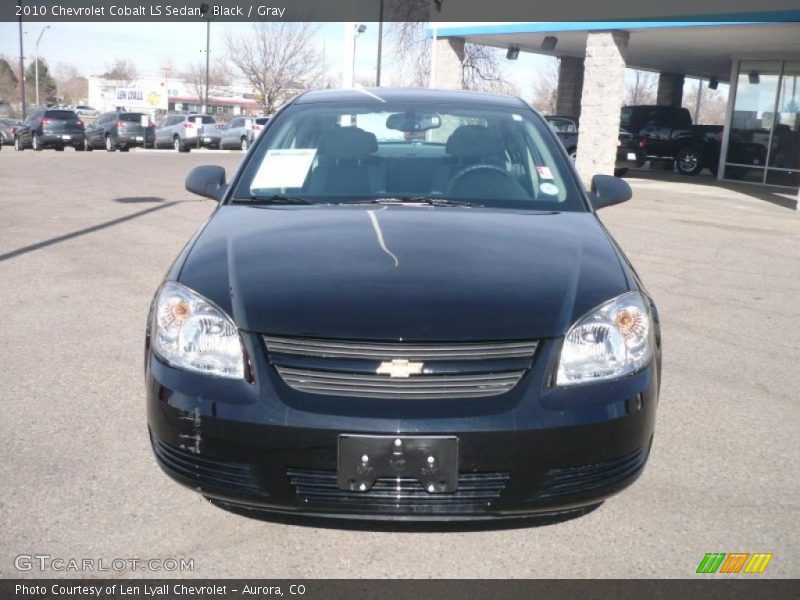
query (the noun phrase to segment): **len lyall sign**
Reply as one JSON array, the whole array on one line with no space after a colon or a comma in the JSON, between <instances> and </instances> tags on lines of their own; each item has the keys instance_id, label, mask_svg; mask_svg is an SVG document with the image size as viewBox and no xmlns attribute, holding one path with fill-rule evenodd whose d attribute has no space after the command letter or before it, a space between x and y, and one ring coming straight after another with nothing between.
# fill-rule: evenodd
<instances>
[{"instance_id":1,"label":"len lyall sign","mask_svg":"<svg viewBox=\"0 0 800 600\"><path fill-rule=\"evenodd\" d=\"M117 87L115 91L115 106L127 109L157 109L166 110L168 106L167 99L167 95L163 89L140 87L131 88Z\"/></svg>"}]
</instances>

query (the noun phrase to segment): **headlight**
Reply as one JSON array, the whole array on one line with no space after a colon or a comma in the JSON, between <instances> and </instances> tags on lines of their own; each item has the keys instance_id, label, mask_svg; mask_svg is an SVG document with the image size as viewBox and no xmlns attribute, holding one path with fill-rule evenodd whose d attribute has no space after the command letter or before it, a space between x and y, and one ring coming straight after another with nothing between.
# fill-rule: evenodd
<instances>
[{"instance_id":1,"label":"headlight","mask_svg":"<svg viewBox=\"0 0 800 600\"><path fill-rule=\"evenodd\" d=\"M576 322L567 333L561 352L556 379L557 385L566 386L587 382L611 379L634 373L646 365L653 355L652 324L648 302L637 292L629 292L610 300Z\"/></svg>"},{"instance_id":2,"label":"headlight","mask_svg":"<svg viewBox=\"0 0 800 600\"><path fill-rule=\"evenodd\" d=\"M153 349L172 366L184 369L227 378L244 378L243 351L237 327L227 315L210 301L189 289L174 282L167 282L160 288L156 301L152 339Z\"/></svg>"}]
</instances>

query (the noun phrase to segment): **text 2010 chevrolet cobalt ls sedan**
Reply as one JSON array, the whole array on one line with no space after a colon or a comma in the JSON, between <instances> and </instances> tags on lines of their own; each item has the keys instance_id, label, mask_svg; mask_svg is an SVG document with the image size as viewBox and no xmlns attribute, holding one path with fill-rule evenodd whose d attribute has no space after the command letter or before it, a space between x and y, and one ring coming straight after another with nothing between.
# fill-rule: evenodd
<instances>
[{"instance_id":1,"label":"text 2010 chevrolet cobalt ls sedan","mask_svg":"<svg viewBox=\"0 0 800 600\"><path fill-rule=\"evenodd\" d=\"M515 98L464 92L380 89L312 92L299 96L272 118L229 184L221 167L198 167L187 177L187 190L219 200L219 206L178 257L152 302L146 342L146 378L150 437L157 461L171 477L220 503L261 511L389 519L484 519L570 511L595 504L630 484L643 470L652 441L660 378L660 335L656 308L627 259L596 216L594 209L630 198L629 185L611 176L595 176L590 193L584 190L567 155L543 118Z\"/></svg>"}]
</instances>

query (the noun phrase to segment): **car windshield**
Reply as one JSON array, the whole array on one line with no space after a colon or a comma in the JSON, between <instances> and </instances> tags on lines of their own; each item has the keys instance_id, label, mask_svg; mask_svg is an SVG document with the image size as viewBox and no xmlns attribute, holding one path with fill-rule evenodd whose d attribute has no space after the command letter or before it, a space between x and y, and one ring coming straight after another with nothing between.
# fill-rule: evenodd
<instances>
[{"instance_id":1,"label":"car windshield","mask_svg":"<svg viewBox=\"0 0 800 600\"><path fill-rule=\"evenodd\" d=\"M234 203L277 197L297 203L340 203L387 200L417 201L448 200L458 204L554 211L586 211L570 168L544 120L529 109L490 106L384 102L379 105L347 105L343 103L315 103L291 105L277 117L247 163L233 195Z\"/></svg>"}]
</instances>

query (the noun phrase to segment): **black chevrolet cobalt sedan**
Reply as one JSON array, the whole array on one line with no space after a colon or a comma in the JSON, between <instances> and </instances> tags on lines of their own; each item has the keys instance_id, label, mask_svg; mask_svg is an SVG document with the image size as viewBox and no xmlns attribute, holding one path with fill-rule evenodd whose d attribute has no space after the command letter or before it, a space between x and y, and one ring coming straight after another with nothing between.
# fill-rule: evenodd
<instances>
[{"instance_id":1,"label":"black chevrolet cobalt sedan","mask_svg":"<svg viewBox=\"0 0 800 600\"><path fill-rule=\"evenodd\" d=\"M309 92L288 103L273 117L229 181L220 166L198 166L186 179L187 190L219 201L219 206L181 252L152 301L146 337L146 382L150 439L157 461L168 475L221 505L238 510L353 518L420 520L485 519L580 512L628 486L642 472L651 447L660 382L660 334L656 307L630 263L595 214L596 209L629 199L630 187L615 177L595 175L590 192L584 189L566 153L544 119L517 98L467 92L374 89Z\"/></svg>"}]
</instances>

